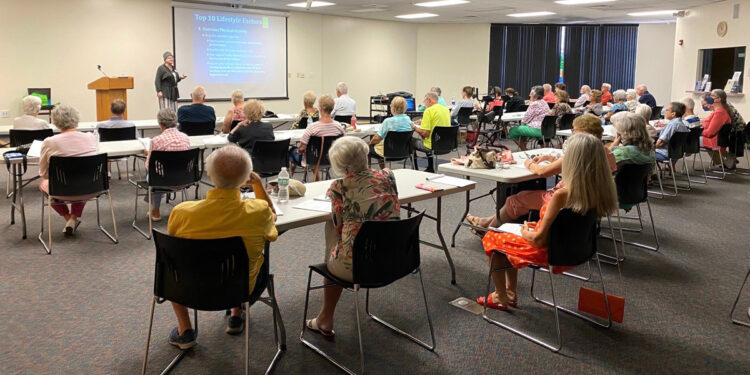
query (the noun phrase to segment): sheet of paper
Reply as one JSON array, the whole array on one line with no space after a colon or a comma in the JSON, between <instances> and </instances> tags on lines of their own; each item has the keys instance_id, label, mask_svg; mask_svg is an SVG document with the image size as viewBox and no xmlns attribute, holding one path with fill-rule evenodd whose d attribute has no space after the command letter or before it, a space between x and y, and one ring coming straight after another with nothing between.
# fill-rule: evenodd
<instances>
[{"instance_id":1,"label":"sheet of paper","mask_svg":"<svg viewBox=\"0 0 750 375\"><path fill-rule=\"evenodd\" d=\"M331 213L331 205L330 201L321 201L314 199L310 199L312 200L307 200L297 205L293 206L293 208L305 210L324 212Z\"/></svg>"},{"instance_id":2,"label":"sheet of paper","mask_svg":"<svg viewBox=\"0 0 750 375\"><path fill-rule=\"evenodd\" d=\"M321 201L330 202L330 200L326 194L324 194L314 197L314 200Z\"/></svg>"},{"instance_id":3,"label":"sheet of paper","mask_svg":"<svg viewBox=\"0 0 750 375\"><path fill-rule=\"evenodd\" d=\"M469 185L474 184L474 181L453 177L447 176L443 176L438 178L429 180L431 182L454 186L459 187L464 187Z\"/></svg>"},{"instance_id":4,"label":"sheet of paper","mask_svg":"<svg viewBox=\"0 0 750 375\"><path fill-rule=\"evenodd\" d=\"M223 135L217 135L209 137L208 137L204 139L204 144L220 144L227 143L227 137Z\"/></svg>"},{"instance_id":5,"label":"sheet of paper","mask_svg":"<svg viewBox=\"0 0 750 375\"><path fill-rule=\"evenodd\" d=\"M522 224L510 223L506 223L497 228L491 227L489 229L496 232L502 232L514 234L520 236L521 236L521 230Z\"/></svg>"},{"instance_id":6,"label":"sheet of paper","mask_svg":"<svg viewBox=\"0 0 750 375\"><path fill-rule=\"evenodd\" d=\"M150 150L150 146L151 138L140 138L139 140L142 144L145 150Z\"/></svg>"},{"instance_id":7,"label":"sheet of paper","mask_svg":"<svg viewBox=\"0 0 750 375\"><path fill-rule=\"evenodd\" d=\"M41 151L42 141L38 140L34 140L31 145L29 151L27 152L27 156L30 157L39 157L41 153Z\"/></svg>"},{"instance_id":8,"label":"sheet of paper","mask_svg":"<svg viewBox=\"0 0 750 375\"><path fill-rule=\"evenodd\" d=\"M280 208L277 203L277 201L272 199L273 204L275 212L276 212L277 216L282 216L283 212ZM254 192L245 192L247 193L242 193L241 198L244 199L256 199L255 196Z\"/></svg>"}]
</instances>

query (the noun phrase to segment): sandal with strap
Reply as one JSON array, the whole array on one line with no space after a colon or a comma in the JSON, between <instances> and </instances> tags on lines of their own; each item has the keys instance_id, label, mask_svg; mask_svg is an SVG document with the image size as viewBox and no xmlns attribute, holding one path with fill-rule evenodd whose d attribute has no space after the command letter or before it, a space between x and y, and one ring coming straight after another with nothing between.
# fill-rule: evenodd
<instances>
[{"instance_id":1,"label":"sandal with strap","mask_svg":"<svg viewBox=\"0 0 750 375\"><path fill-rule=\"evenodd\" d=\"M504 311L508 310L508 306L501 304L493 302L492 297L492 293L490 293L487 297L481 297L477 298L476 302L481 305L484 306L485 302L485 298L486 298L487 302L487 307L499 310Z\"/></svg>"},{"instance_id":2,"label":"sandal with strap","mask_svg":"<svg viewBox=\"0 0 750 375\"><path fill-rule=\"evenodd\" d=\"M305 324L307 328L315 332L320 334L324 337L329 339L334 337L336 331L332 330L327 331L322 329L318 326L317 318L313 319L307 320Z\"/></svg>"},{"instance_id":3,"label":"sandal with strap","mask_svg":"<svg viewBox=\"0 0 750 375\"><path fill-rule=\"evenodd\" d=\"M480 227L478 224L478 218L471 215L467 215L466 217L466 221L471 225L475 227ZM485 230L478 230L474 228L469 228L469 231L473 234L479 237L480 239L483 238L487 231Z\"/></svg>"}]
</instances>

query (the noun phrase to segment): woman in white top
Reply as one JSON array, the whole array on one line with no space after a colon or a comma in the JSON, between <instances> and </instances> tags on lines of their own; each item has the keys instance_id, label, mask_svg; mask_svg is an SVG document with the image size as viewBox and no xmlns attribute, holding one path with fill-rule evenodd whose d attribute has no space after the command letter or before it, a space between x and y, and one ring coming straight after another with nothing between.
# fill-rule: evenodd
<instances>
[{"instance_id":1,"label":"woman in white top","mask_svg":"<svg viewBox=\"0 0 750 375\"><path fill-rule=\"evenodd\" d=\"M13 122L13 130L35 130L48 129L50 124L46 121L37 117L41 109L41 98L32 95L28 95L22 99L22 107L24 115L15 118Z\"/></svg>"}]
</instances>

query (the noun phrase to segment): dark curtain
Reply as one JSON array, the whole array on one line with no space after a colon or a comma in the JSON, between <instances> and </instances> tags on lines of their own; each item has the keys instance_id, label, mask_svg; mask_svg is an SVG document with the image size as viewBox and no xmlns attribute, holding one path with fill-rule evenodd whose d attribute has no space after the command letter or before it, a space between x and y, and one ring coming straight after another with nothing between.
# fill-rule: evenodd
<instances>
[{"instance_id":1,"label":"dark curtain","mask_svg":"<svg viewBox=\"0 0 750 375\"><path fill-rule=\"evenodd\" d=\"M532 86L547 83L553 84L558 81L559 76L561 25L492 24L491 28L489 62L489 88L500 85L503 89L511 87L517 90L522 98L527 98Z\"/></svg>"},{"instance_id":2,"label":"dark curtain","mask_svg":"<svg viewBox=\"0 0 750 375\"><path fill-rule=\"evenodd\" d=\"M567 85L571 97L577 97L581 86L586 84L598 90L603 82L612 84L612 90L633 88L635 84L635 71L638 31L638 25L571 25L566 27L564 65L564 81Z\"/></svg>"}]
</instances>

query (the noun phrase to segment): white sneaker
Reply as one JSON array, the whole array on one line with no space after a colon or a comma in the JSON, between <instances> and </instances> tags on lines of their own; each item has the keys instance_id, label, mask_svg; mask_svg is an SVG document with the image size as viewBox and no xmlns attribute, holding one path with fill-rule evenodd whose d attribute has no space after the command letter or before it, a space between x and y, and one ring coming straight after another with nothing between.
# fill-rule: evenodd
<instances>
[{"instance_id":1,"label":"white sneaker","mask_svg":"<svg viewBox=\"0 0 750 375\"><path fill-rule=\"evenodd\" d=\"M66 221L66 225L63 229L63 233L66 235L72 235L74 232L76 225L76 220L71 218Z\"/></svg>"}]
</instances>

